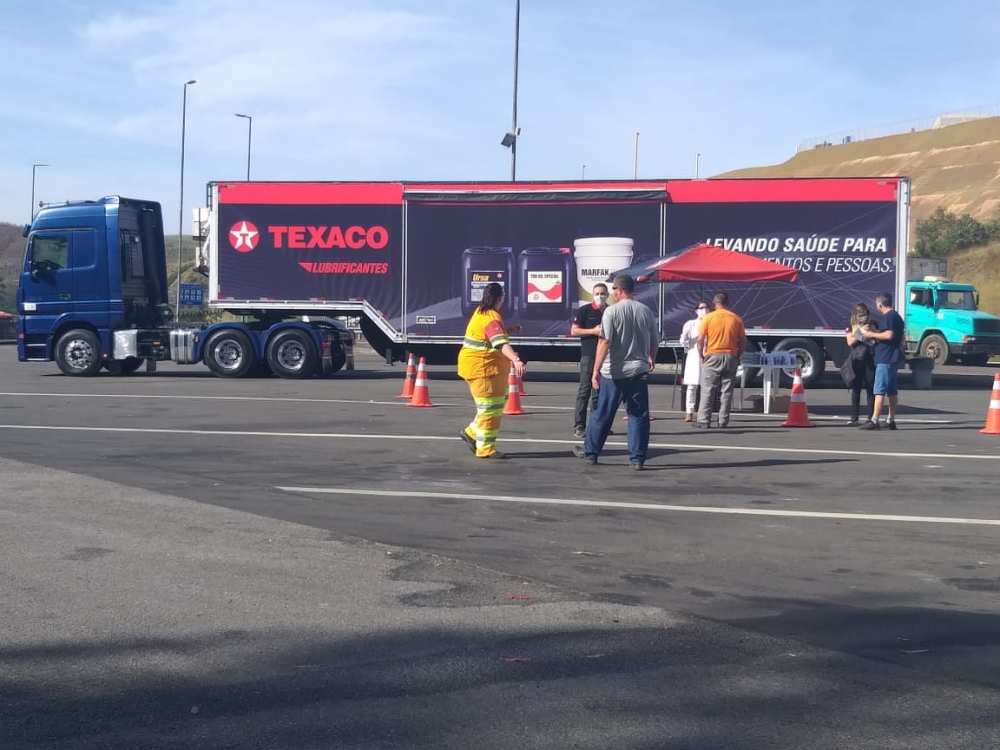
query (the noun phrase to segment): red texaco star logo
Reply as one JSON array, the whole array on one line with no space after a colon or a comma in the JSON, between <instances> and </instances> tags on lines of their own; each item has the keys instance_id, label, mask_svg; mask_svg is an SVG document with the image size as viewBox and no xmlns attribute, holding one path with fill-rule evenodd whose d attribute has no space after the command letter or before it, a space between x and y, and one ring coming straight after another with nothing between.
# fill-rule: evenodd
<instances>
[{"instance_id":1,"label":"red texaco star logo","mask_svg":"<svg viewBox=\"0 0 1000 750\"><path fill-rule=\"evenodd\" d=\"M256 226L252 223L247 221L242 221L233 225L229 232L229 237L232 247L239 252L250 252L255 248L259 240L259 233Z\"/></svg>"}]
</instances>

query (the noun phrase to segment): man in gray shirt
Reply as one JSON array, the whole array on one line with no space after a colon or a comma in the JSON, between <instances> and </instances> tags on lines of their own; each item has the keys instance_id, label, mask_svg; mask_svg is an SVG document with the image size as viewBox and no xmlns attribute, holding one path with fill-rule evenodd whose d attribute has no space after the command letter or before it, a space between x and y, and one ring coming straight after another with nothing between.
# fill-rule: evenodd
<instances>
[{"instance_id":1,"label":"man in gray shirt","mask_svg":"<svg viewBox=\"0 0 1000 750\"><path fill-rule=\"evenodd\" d=\"M648 375L655 365L659 336L654 314L649 307L634 300L634 279L626 274L614 278L611 294L615 302L604 311L593 373L593 387L599 391L598 404L587 427L584 445L572 448L574 455L595 465L610 432L620 403L624 402L628 419L628 443L630 464L633 470L643 470L649 441L649 418Z\"/></svg>"}]
</instances>

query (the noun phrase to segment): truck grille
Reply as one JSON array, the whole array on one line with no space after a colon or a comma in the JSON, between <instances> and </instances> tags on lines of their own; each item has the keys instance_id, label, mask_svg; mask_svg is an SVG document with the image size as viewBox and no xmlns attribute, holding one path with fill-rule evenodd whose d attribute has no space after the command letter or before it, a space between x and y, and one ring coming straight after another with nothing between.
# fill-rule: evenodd
<instances>
[{"instance_id":1,"label":"truck grille","mask_svg":"<svg viewBox=\"0 0 1000 750\"><path fill-rule=\"evenodd\" d=\"M1000 319L975 319L973 322L973 332L976 334L991 333L1000 333Z\"/></svg>"}]
</instances>

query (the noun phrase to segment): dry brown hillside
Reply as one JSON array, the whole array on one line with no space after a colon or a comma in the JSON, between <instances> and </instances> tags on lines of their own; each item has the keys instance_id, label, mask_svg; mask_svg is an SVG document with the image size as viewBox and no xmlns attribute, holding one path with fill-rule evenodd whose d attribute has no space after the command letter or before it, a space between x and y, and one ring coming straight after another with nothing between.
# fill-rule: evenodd
<instances>
[{"instance_id":1,"label":"dry brown hillside","mask_svg":"<svg viewBox=\"0 0 1000 750\"><path fill-rule=\"evenodd\" d=\"M780 165L745 169L729 172L718 177L845 177L906 176L912 179L912 215L914 223L940 207L958 215L967 213L982 222L1000 215L1000 116L945 127L816 148L801 152ZM955 280L976 284L981 294L981 306L986 311L1000 316L1000 243L956 252L949 257L949 276Z\"/></svg>"},{"instance_id":2,"label":"dry brown hillside","mask_svg":"<svg viewBox=\"0 0 1000 750\"><path fill-rule=\"evenodd\" d=\"M729 172L718 177L845 177L906 176L912 179L912 205L914 222L928 215L940 206L956 214L968 213L980 221L995 216L1000 208L1000 116L966 123L838 145L824 146L801 152L780 165L745 169Z\"/></svg>"}]
</instances>

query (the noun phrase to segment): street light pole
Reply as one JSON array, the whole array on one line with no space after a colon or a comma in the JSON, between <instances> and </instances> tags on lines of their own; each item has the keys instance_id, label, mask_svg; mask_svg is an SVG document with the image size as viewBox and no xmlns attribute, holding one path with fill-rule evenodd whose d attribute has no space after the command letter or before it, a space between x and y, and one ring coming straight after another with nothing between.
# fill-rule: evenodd
<instances>
[{"instance_id":1,"label":"street light pole","mask_svg":"<svg viewBox=\"0 0 1000 750\"><path fill-rule=\"evenodd\" d=\"M183 226L184 197L184 172L186 125L186 101L187 87L196 83L193 79L185 82L183 89L182 120L181 154L180 175L179 225L178 240L177 279L175 320L179 320L180 314L181 282L181 269Z\"/></svg>"},{"instance_id":2,"label":"street light pole","mask_svg":"<svg viewBox=\"0 0 1000 750\"><path fill-rule=\"evenodd\" d=\"M246 180L250 182L251 166L251 155L252 133L252 116L250 115L239 113L235 113L235 117L243 118L248 121L248 134L247 157L247 175Z\"/></svg>"},{"instance_id":3,"label":"street light pole","mask_svg":"<svg viewBox=\"0 0 1000 750\"><path fill-rule=\"evenodd\" d=\"M31 214L30 214L32 221L35 214L35 207L34 203L35 191L36 169L39 167L46 167L50 165L46 164L38 163L32 165L32 177L31 200Z\"/></svg>"},{"instance_id":4,"label":"street light pole","mask_svg":"<svg viewBox=\"0 0 1000 750\"><path fill-rule=\"evenodd\" d=\"M634 156L633 176L633 180L637 180L638 149L639 143L639 137L640 133L636 131L635 135Z\"/></svg>"},{"instance_id":5,"label":"street light pole","mask_svg":"<svg viewBox=\"0 0 1000 750\"><path fill-rule=\"evenodd\" d=\"M517 124L518 77L519 47L519 30L520 0L516 0L515 15L515 39L514 62L513 97L512 120L512 125L511 132L513 136L511 140L511 181L516 181L516 143L519 132Z\"/></svg>"}]
</instances>

